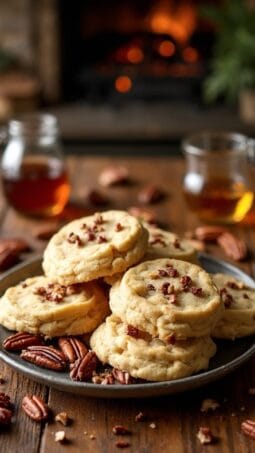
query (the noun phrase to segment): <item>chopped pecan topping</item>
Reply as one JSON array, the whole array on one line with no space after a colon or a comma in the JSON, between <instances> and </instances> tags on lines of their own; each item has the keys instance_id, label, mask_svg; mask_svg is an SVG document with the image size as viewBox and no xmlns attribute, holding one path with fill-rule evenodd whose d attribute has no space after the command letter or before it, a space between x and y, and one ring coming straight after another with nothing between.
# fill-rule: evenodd
<instances>
[{"instance_id":1,"label":"chopped pecan topping","mask_svg":"<svg viewBox=\"0 0 255 453\"><path fill-rule=\"evenodd\" d=\"M147 287L146 287L148 291L155 291L156 289L154 285L152 284L147 284Z\"/></svg>"},{"instance_id":2,"label":"chopped pecan topping","mask_svg":"<svg viewBox=\"0 0 255 453\"><path fill-rule=\"evenodd\" d=\"M66 363L64 354L60 351L52 347L44 346L31 346L22 351L20 357L25 360L34 364L41 367L51 369L55 371L63 371L66 367Z\"/></svg>"},{"instance_id":3,"label":"chopped pecan topping","mask_svg":"<svg viewBox=\"0 0 255 453\"><path fill-rule=\"evenodd\" d=\"M28 286L27 283L23 282L22 284L21 282L21 287L24 289Z\"/></svg>"},{"instance_id":4,"label":"chopped pecan topping","mask_svg":"<svg viewBox=\"0 0 255 453\"><path fill-rule=\"evenodd\" d=\"M174 345L176 342L176 338L174 333L171 333L166 339L166 343L170 345Z\"/></svg>"},{"instance_id":5,"label":"chopped pecan topping","mask_svg":"<svg viewBox=\"0 0 255 453\"><path fill-rule=\"evenodd\" d=\"M161 287L161 289L162 293L166 296L172 294L176 293L175 292L175 289L173 285L169 285L171 284L168 282L164 282Z\"/></svg>"},{"instance_id":6,"label":"chopped pecan topping","mask_svg":"<svg viewBox=\"0 0 255 453\"><path fill-rule=\"evenodd\" d=\"M47 405L39 396L34 395L30 396L28 395L23 398L22 404L22 408L27 415L32 419L35 421L39 422L47 420L49 416L49 409Z\"/></svg>"},{"instance_id":7,"label":"chopped pecan topping","mask_svg":"<svg viewBox=\"0 0 255 453\"><path fill-rule=\"evenodd\" d=\"M241 424L241 428L242 432L248 436L253 439L255 439L255 421L247 419Z\"/></svg>"},{"instance_id":8,"label":"chopped pecan topping","mask_svg":"<svg viewBox=\"0 0 255 453\"><path fill-rule=\"evenodd\" d=\"M43 340L40 336L27 333L17 333L15 334L10 336L5 339L3 343L3 347L7 350L12 351L16 351L20 350L25 349L29 346L37 345L41 345L43 344Z\"/></svg>"},{"instance_id":9,"label":"chopped pecan topping","mask_svg":"<svg viewBox=\"0 0 255 453\"><path fill-rule=\"evenodd\" d=\"M243 298L245 299L249 299L249 295L247 293L243 293Z\"/></svg>"},{"instance_id":10,"label":"chopped pecan topping","mask_svg":"<svg viewBox=\"0 0 255 453\"><path fill-rule=\"evenodd\" d=\"M69 337L60 337L58 340L58 345L61 350L63 353L66 359L69 363L73 363L78 359L80 359L84 357L88 352L88 350L84 343L79 339L75 337L71 336Z\"/></svg>"},{"instance_id":11,"label":"chopped pecan topping","mask_svg":"<svg viewBox=\"0 0 255 453\"><path fill-rule=\"evenodd\" d=\"M167 277L168 276L168 272L164 269L159 269L158 271L158 275L161 277Z\"/></svg>"},{"instance_id":12,"label":"chopped pecan topping","mask_svg":"<svg viewBox=\"0 0 255 453\"><path fill-rule=\"evenodd\" d=\"M66 295L66 287L62 285L60 285L56 283L50 283L45 287L39 287L35 289L34 294L36 294L40 296L44 299L50 301L58 303L58 302L62 302Z\"/></svg>"},{"instance_id":13,"label":"chopped pecan topping","mask_svg":"<svg viewBox=\"0 0 255 453\"><path fill-rule=\"evenodd\" d=\"M190 287L192 284L192 280L190 276L186 275L181 277L180 281L182 288L183 291L187 292L189 291Z\"/></svg>"},{"instance_id":14,"label":"chopped pecan topping","mask_svg":"<svg viewBox=\"0 0 255 453\"><path fill-rule=\"evenodd\" d=\"M125 427L122 425L115 425L112 429L113 434L116 435L127 435L131 434L130 430L129 430Z\"/></svg>"},{"instance_id":15,"label":"chopped pecan topping","mask_svg":"<svg viewBox=\"0 0 255 453\"><path fill-rule=\"evenodd\" d=\"M71 371L70 374L71 379L77 381L87 381L91 379L93 375L93 373L96 369L98 364L98 360L96 355L93 351L89 351L86 355L79 359L75 362Z\"/></svg>"},{"instance_id":16,"label":"chopped pecan topping","mask_svg":"<svg viewBox=\"0 0 255 453\"><path fill-rule=\"evenodd\" d=\"M233 281L228 281L226 284L226 286L232 289L239 289L239 287L237 283Z\"/></svg>"},{"instance_id":17,"label":"chopped pecan topping","mask_svg":"<svg viewBox=\"0 0 255 453\"><path fill-rule=\"evenodd\" d=\"M72 232L71 232L68 237L67 240L70 244L76 244L78 246L82 246L83 244L82 240L81 240L80 236Z\"/></svg>"},{"instance_id":18,"label":"chopped pecan topping","mask_svg":"<svg viewBox=\"0 0 255 453\"><path fill-rule=\"evenodd\" d=\"M233 298L231 294L229 294L226 288L221 288L219 294L220 292L220 296L226 308L229 308L231 305L233 301Z\"/></svg>"},{"instance_id":19,"label":"chopped pecan topping","mask_svg":"<svg viewBox=\"0 0 255 453\"><path fill-rule=\"evenodd\" d=\"M169 265L168 267L167 265L167 269L159 269L158 271L158 275L161 277L168 277L175 278L179 276L178 272L173 266Z\"/></svg>"},{"instance_id":20,"label":"chopped pecan topping","mask_svg":"<svg viewBox=\"0 0 255 453\"><path fill-rule=\"evenodd\" d=\"M163 192L157 187L153 185L148 185L139 191L138 196L138 201L143 204L148 204L155 203L159 201L163 198Z\"/></svg>"},{"instance_id":21,"label":"chopped pecan topping","mask_svg":"<svg viewBox=\"0 0 255 453\"><path fill-rule=\"evenodd\" d=\"M151 335L146 332L139 329L132 325L128 324L127 327L127 335L128 335L134 338L138 339L142 339L147 340L151 339Z\"/></svg>"},{"instance_id":22,"label":"chopped pecan topping","mask_svg":"<svg viewBox=\"0 0 255 453\"><path fill-rule=\"evenodd\" d=\"M94 218L95 224L98 225L102 225L104 222L102 214L98 213L95 213Z\"/></svg>"},{"instance_id":23,"label":"chopped pecan topping","mask_svg":"<svg viewBox=\"0 0 255 453\"><path fill-rule=\"evenodd\" d=\"M201 444L210 444L214 442L216 440L212 433L211 429L208 427L200 427L197 434L197 438L198 438Z\"/></svg>"},{"instance_id":24,"label":"chopped pecan topping","mask_svg":"<svg viewBox=\"0 0 255 453\"><path fill-rule=\"evenodd\" d=\"M95 240L96 236L94 232L90 230L89 229L86 233L86 235L87 241L91 241Z\"/></svg>"},{"instance_id":25,"label":"chopped pecan topping","mask_svg":"<svg viewBox=\"0 0 255 453\"><path fill-rule=\"evenodd\" d=\"M165 247L166 245L166 243L163 238L162 235L156 234L158 235L152 235L152 237L149 241L149 245L154 245L159 244Z\"/></svg>"},{"instance_id":26,"label":"chopped pecan topping","mask_svg":"<svg viewBox=\"0 0 255 453\"><path fill-rule=\"evenodd\" d=\"M117 233L118 232L122 231L124 227L123 226L122 224L118 222L115 226L114 229Z\"/></svg>"},{"instance_id":27,"label":"chopped pecan topping","mask_svg":"<svg viewBox=\"0 0 255 453\"><path fill-rule=\"evenodd\" d=\"M134 379L131 377L129 373L124 371L113 368L112 373L114 378L121 384L126 385L134 383Z\"/></svg>"},{"instance_id":28,"label":"chopped pecan topping","mask_svg":"<svg viewBox=\"0 0 255 453\"><path fill-rule=\"evenodd\" d=\"M190 288L190 292L194 295L196 295L198 297L202 297L203 295L203 291L201 287L199 287L191 286Z\"/></svg>"},{"instance_id":29,"label":"chopped pecan topping","mask_svg":"<svg viewBox=\"0 0 255 453\"><path fill-rule=\"evenodd\" d=\"M98 239L97 240L98 243L101 244L99 243L103 243L107 242L107 240L105 236L103 235L99 235Z\"/></svg>"}]
</instances>

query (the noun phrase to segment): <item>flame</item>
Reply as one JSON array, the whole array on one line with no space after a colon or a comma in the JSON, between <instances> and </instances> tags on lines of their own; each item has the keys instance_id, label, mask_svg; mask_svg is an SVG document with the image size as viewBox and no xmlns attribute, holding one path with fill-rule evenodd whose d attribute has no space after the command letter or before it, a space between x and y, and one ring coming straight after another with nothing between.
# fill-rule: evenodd
<instances>
[{"instance_id":1,"label":"flame","mask_svg":"<svg viewBox=\"0 0 255 453\"><path fill-rule=\"evenodd\" d=\"M132 86L132 81L130 78L130 77L124 75L122 76L118 76L115 80L115 90L121 93L126 93L131 90Z\"/></svg>"},{"instance_id":2,"label":"flame","mask_svg":"<svg viewBox=\"0 0 255 453\"><path fill-rule=\"evenodd\" d=\"M189 3L177 2L180 4L178 6L174 7L170 4L168 0L161 0L157 6L153 10L149 18L149 22L151 30L155 33L160 34L167 34L175 38L177 42L183 43L187 42L190 37L196 26L196 19L197 21L196 12L193 6Z\"/></svg>"}]
</instances>

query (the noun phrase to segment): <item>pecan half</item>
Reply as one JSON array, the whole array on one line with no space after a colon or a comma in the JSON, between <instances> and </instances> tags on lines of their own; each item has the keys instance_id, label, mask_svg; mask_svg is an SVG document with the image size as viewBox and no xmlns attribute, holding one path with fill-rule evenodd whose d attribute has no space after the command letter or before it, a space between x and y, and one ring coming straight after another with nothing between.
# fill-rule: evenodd
<instances>
[{"instance_id":1,"label":"pecan half","mask_svg":"<svg viewBox=\"0 0 255 453\"><path fill-rule=\"evenodd\" d=\"M1 238L0 241L0 254L4 251L8 250L16 254L17 254L30 250L30 247L27 241L17 238Z\"/></svg>"},{"instance_id":2,"label":"pecan half","mask_svg":"<svg viewBox=\"0 0 255 453\"><path fill-rule=\"evenodd\" d=\"M18 254L9 249L5 249L7 250L2 250L0 253L0 271L3 271L8 269L14 265L19 261Z\"/></svg>"},{"instance_id":3,"label":"pecan half","mask_svg":"<svg viewBox=\"0 0 255 453\"><path fill-rule=\"evenodd\" d=\"M131 384L135 382L135 380L131 377L129 373L124 371L113 368L112 373L113 376L120 384L125 385Z\"/></svg>"},{"instance_id":4,"label":"pecan half","mask_svg":"<svg viewBox=\"0 0 255 453\"><path fill-rule=\"evenodd\" d=\"M219 236L227 231L226 230L226 229L220 226L208 225L203 225L205 226L200 226L195 229L195 236L198 240L206 242L216 242Z\"/></svg>"},{"instance_id":5,"label":"pecan half","mask_svg":"<svg viewBox=\"0 0 255 453\"><path fill-rule=\"evenodd\" d=\"M83 357L79 359L75 362L71 371L70 374L71 379L77 381L87 381L91 379L94 371L96 370L98 364L98 360L96 354L92 351L88 351L88 353Z\"/></svg>"},{"instance_id":6,"label":"pecan half","mask_svg":"<svg viewBox=\"0 0 255 453\"><path fill-rule=\"evenodd\" d=\"M27 333L17 333L15 334L10 336L5 339L3 343L3 347L7 350L12 351L16 351L20 350L25 349L29 346L41 345L43 344L43 340L40 336Z\"/></svg>"},{"instance_id":7,"label":"pecan half","mask_svg":"<svg viewBox=\"0 0 255 453\"><path fill-rule=\"evenodd\" d=\"M115 425L112 429L113 434L116 435L126 435L131 434L130 430L129 430L125 427L122 425Z\"/></svg>"},{"instance_id":8,"label":"pecan half","mask_svg":"<svg viewBox=\"0 0 255 453\"><path fill-rule=\"evenodd\" d=\"M87 200L91 205L98 206L107 204L109 201L107 197L99 191L95 189L91 189L87 191L86 198Z\"/></svg>"},{"instance_id":9,"label":"pecan half","mask_svg":"<svg viewBox=\"0 0 255 453\"><path fill-rule=\"evenodd\" d=\"M245 259L247 256L247 248L245 242L241 239L231 233L227 232L225 232L218 237L217 241L220 246L224 251L226 255L236 261L240 261Z\"/></svg>"},{"instance_id":10,"label":"pecan half","mask_svg":"<svg viewBox=\"0 0 255 453\"><path fill-rule=\"evenodd\" d=\"M130 443L126 441L122 440L118 440L115 444L116 447L119 448L124 449L130 447Z\"/></svg>"},{"instance_id":11,"label":"pecan half","mask_svg":"<svg viewBox=\"0 0 255 453\"><path fill-rule=\"evenodd\" d=\"M155 203L159 201L163 198L164 195L162 191L157 187L153 185L148 185L139 191L138 196L138 201L143 204L148 204Z\"/></svg>"},{"instance_id":12,"label":"pecan half","mask_svg":"<svg viewBox=\"0 0 255 453\"><path fill-rule=\"evenodd\" d=\"M31 396L27 395L23 398L22 403L22 408L27 415L32 419L38 422L47 420L49 416L49 409L47 405L39 396L33 395Z\"/></svg>"},{"instance_id":13,"label":"pecan half","mask_svg":"<svg viewBox=\"0 0 255 453\"><path fill-rule=\"evenodd\" d=\"M21 352L21 358L38 366L45 368L51 369L55 371L63 371L66 367L66 363L64 354L60 351L52 347L44 346L31 346Z\"/></svg>"},{"instance_id":14,"label":"pecan half","mask_svg":"<svg viewBox=\"0 0 255 453\"><path fill-rule=\"evenodd\" d=\"M103 169L100 174L98 180L99 184L105 187L108 187L114 185L125 183L128 181L129 177L129 172L127 168L123 166L119 166L115 165L117 166L110 166Z\"/></svg>"},{"instance_id":15,"label":"pecan half","mask_svg":"<svg viewBox=\"0 0 255 453\"><path fill-rule=\"evenodd\" d=\"M241 431L248 436L253 439L255 439L255 421L247 419L241 425Z\"/></svg>"},{"instance_id":16,"label":"pecan half","mask_svg":"<svg viewBox=\"0 0 255 453\"><path fill-rule=\"evenodd\" d=\"M60 337L58 340L58 345L61 350L63 353L66 359L69 363L73 363L78 359L82 358L83 357L87 354L88 350L84 343L79 339L75 337Z\"/></svg>"},{"instance_id":17,"label":"pecan half","mask_svg":"<svg viewBox=\"0 0 255 453\"><path fill-rule=\"evenodd\" d=\"M0 426L3 425L8 425L12 422L11 421L13 415L13 411L4 407L0 407Z\"/></svg>"}]
</instances>

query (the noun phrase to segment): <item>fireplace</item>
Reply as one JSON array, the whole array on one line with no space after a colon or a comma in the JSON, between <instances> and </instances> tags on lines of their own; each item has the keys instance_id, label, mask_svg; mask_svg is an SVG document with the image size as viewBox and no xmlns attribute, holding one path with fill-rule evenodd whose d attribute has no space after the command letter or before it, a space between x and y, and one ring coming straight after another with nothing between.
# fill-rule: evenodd
<instances>
[{"instance_id":1,"label":"fireplace","mask_svg":"<svg viewBox=\"0 0 255 453\"><path fill-rule=\"evenodd\" d=\"M201 85L208 70L214 36L214 28L199 16L200 5L206 3L199 0L97 0L76 0L75 5L68 0L60 0L59 4L62 50L62 92L64 101L83 99L97 101L111 101L123 99L175 100L200 99Z\"/></svg>"}]
</instances>

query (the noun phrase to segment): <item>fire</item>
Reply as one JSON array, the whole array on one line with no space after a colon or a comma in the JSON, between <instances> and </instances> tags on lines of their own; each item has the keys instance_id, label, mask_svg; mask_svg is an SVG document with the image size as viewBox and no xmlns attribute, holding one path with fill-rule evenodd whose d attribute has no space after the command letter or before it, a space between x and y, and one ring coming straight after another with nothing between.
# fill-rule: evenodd
<instances>
[{"instance_id":1,"label":"fire","mask_svg":"<svg viewBox=\"0 0 255 453\"><path fill-rule=\"evenodd\" d=\"M132 86L132 81L130 78L130 77L124 75L122 76L118 76L115 80L115 90L121 93L126 93L131 90Z\"/></svg>"},{"instance_id":2,"label":"fire","mask_svg":"<svg viewBox=\"0 0 255 453\"><path fill-rule=\"evenodd\" d=\"M195 28L197 19L195 10L193 6L187 2L179 2L178 6L171 5L168 0L161 0L157 6L156 5L154 9L150 15L149 20L150 27L153 32L159 34L167 34L174 38L179 42L183 44L187 42Z\"/></svg>"}]
</instances>

